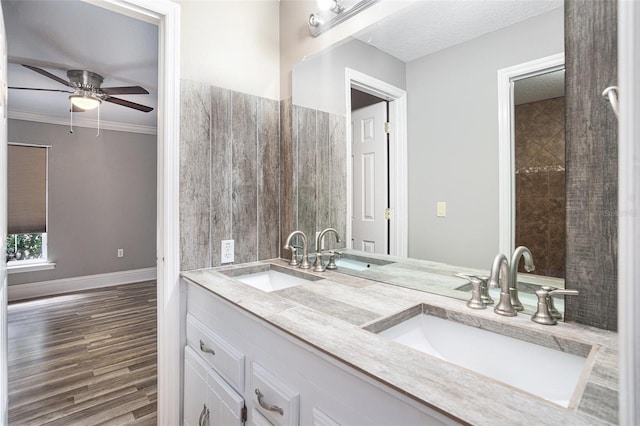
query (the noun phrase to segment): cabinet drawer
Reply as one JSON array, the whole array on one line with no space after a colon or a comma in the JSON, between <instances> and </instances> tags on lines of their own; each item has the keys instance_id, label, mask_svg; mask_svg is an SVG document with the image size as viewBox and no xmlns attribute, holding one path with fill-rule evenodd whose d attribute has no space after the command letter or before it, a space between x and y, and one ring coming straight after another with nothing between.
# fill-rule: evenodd
<instances>
[{"instance_id":1,"label":"cabinet drawer","mask_svg":"<svg viewBox=\"0 0 640 426\"><path fill-rule=\"evenodd\" d=\"M199 320L190 314L187 314L187 343L198 353L233 387L241 394L244 390L245 364L245 355L229 343L215 333Z\"/></svg>"},{"instance_id":2,"label":"cabinet drawer","mask_svg":"<svg viewBox=\"0 0 640 426\"><path fill-rule=\"evenodd\" d=\"M268 419L273 424L279 426L297 426L299 423L299 393L289 387L282 381L256 362L251 362L251 389L249 389L247 397L251 397L256 409Z\"/></svg>"}]
</instances>

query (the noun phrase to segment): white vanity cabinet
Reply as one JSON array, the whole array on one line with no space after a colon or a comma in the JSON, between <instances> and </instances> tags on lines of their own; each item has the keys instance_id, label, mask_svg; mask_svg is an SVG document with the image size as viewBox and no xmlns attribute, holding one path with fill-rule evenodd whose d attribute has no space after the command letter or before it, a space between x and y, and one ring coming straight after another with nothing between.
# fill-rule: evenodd
<instances>
[{"instance_id":1,"label":"white vanity cabinet","mask_svg":"<svg viewBox=\"0 0 640 426\"><path fill-rule=\"evenodd\" d=\"M210 330L218 340L226 343L244 357L242 361L245 371L243 384L234 387L244 399L246 406L247 424L263 426L287 426L310 425L321 426L358 425L390 425L413 424L428 425L457 424L453 420L414 401L372 378L355 370L331 356L310 346L257 316L229 302L197 284L183 280L187 295L187 317L191 318L192 330L187 332L190 347L186 351L199 344L200 335L194 332L193 324L199 324ZM203 391L191 384L189 367L185 358L185 425L188 419L187 410L202 411L201 395L192 394ZM228 382L232 377L239 377L236 370L232 368L222 375ZM223 422L217 423L211 416L208 425L227 424Z\"/></svg>"}]
</instances>

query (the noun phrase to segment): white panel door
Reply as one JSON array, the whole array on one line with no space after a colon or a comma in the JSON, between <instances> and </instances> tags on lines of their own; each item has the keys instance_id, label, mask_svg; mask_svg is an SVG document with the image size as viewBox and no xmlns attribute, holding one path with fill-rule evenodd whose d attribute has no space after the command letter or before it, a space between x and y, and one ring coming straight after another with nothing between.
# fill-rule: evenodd
<instances>
[{"instance_id":1,"label":"white panel door","mask_svg":"<svg viewBox=\"0 0 640 426\"><path fill-rule=\"evenodd\" d=\"M353 203L352 232L353 248L373 253L387 254L387 235L388 222L385 218L385 211L387 207L387 176L388 172L387 151L387 135L384 130L384 124L386 120L386 101L352 111L352 133Z\"/></svg>"},{"instance_id":2,"label":"white panel door","mask_svg":"<svg viewBox=\"0 0 640 426\"><path fill-rule=\"evenodd\" d=\"M8 384L7 380L8 368L8 340L7 307L7 282L6 259L7 218L7 190L6 186L7 176L7 57L5 28L1 4L0 7L0 182L4 182L0 187L0 252L2 259L0 259L0 425L8 425Z\"/></svg>"}]
</instances>

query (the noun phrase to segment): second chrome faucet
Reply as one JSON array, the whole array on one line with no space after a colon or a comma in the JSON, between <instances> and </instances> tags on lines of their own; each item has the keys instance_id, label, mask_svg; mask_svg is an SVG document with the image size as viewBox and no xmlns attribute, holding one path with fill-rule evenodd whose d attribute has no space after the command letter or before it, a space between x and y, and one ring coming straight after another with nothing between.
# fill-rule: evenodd
<instances>
[{"instance_id":1,"label":"second chrome faucet","mask_svg":"<svg viewBox=\"0 0 640 426\"><path fill-rule=\"evenodd\" d=\"M514 251L512 255L510 265L507 257L503 254L498 254L495 258L491 270L489 285L492 287L500 287L500 300L494 309L496 313L506 316L516 316L518 311L522 311L524 308L518 297L517 279L518 269L521 256L525 259L525 270L529 272L533 271L535 267L531 252L526 246L519 246Z\"/></svg>"},{"instance_id":2,"label":"second chrome faucet","mask_svg":"<svg viewBox=\"0 0 640 426\"><path fill-rule=\"evenodd\" d=\"M326 234L330 233L334 233L336 238L336 242L340 244L341 240L340 237L336 229L332 228L326 228L318 234L318 237L316 243L316 257L313 270L316 272L322 272L326 269L322 261L323 252L325 248L324 245L324 238Z\"/></svg>"}]
</instances>

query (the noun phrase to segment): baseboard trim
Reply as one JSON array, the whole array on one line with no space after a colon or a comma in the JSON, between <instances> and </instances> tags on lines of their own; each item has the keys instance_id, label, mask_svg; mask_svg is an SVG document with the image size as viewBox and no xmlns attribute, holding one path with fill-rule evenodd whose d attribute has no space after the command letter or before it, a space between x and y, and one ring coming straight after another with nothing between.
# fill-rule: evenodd
<instances>
[{"instance_id":1,"label":"baseboard trim","mask_svg":"<svg viewBox=\"0 0 640 426\"><path fill-rule=\"evenodd\" d=\"M22 284L8 285L8 301L12 301L42 297L78 291L132 283L144 281L155 280L157 276L156 267L84 276Z\"/></svg>"}]
</instances>

